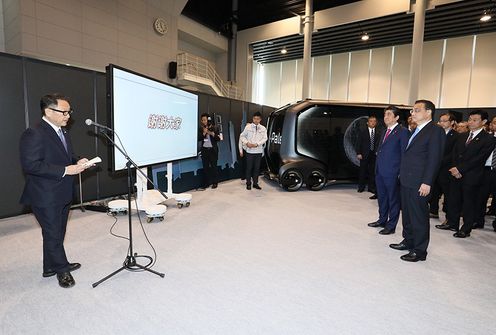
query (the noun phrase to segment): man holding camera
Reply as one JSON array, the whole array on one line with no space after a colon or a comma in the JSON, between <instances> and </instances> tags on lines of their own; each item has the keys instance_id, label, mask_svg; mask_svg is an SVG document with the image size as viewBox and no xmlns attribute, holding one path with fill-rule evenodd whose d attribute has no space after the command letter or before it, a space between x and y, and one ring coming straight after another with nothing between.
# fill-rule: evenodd
<instances>
[{"instance_id":1,"label":"man holding camera","mask_svg":"<svg viewBox=\"0 0 496 335\"><path fill-rule=\"evenodd\" d=\"M205 113L201 115L199 131L198 132L198 140L200 143L202 163L205 175L204 186L199 190L203 190L211 185L214 190L218 185L218 174L217 170L218 150L217 142L221 140L221 136L218 128L213 123L208 113Z\"/></svg>"}]
</instances>

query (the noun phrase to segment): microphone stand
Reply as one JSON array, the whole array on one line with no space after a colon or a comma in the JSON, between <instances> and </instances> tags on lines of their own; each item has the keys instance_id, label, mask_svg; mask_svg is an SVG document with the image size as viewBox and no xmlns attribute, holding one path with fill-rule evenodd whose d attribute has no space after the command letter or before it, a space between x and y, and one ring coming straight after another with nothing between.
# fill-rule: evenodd
<instances>
[{"instance_id":1,"label":"microphone stand","mask_svg":"<svg viewBox=\"0 0 496 335\"><path fill-rule=\"evenodd\" d=\"M127 159L126 168L127 166L128 190L128 210L129 232L129 244L128 253L122 267L113 272L100 280L92 284L93 289L100 284L123 270L136 271L138 270L147 271L157 275L163 278L165 274L153 270L136 262L136 257L146 257L150 259L152 257L139 255L133 251L133 247L132 228L131 205L132 181L131 166L135 167L148 181L152 182L139 168L133 160L127 155L123 149L119 147L111 137L104 131L100 131L122 154ZM163 197L167 199L161 190L158 190Z\"/></svg>"}]
</instances>

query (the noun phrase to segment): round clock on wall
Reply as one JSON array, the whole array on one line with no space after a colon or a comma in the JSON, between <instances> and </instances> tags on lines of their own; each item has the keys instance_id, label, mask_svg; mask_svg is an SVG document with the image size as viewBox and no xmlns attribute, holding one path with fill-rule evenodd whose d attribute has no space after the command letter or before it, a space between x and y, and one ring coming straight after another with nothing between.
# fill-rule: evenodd
<instances>
[{"instance_id":1,"label":"round clock on wall","mask_svg":"<svg viewBox=\"0 0 496 335\"><path fill-rule=\"evenodd\" d=\"M167 33L168 29L168 27L166 21L162 18L157 18L154 22L154 28L157 33L161 35L165 35Z\"/></svg>"}]
</instances>

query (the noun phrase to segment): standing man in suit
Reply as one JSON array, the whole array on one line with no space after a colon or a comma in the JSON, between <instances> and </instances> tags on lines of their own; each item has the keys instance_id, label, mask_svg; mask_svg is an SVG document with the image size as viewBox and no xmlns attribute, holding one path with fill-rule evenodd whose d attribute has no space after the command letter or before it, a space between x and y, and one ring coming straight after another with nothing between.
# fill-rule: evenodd
<instances>
[{"instance_id":1,"label":"standing man in suit","mask_svg":"<svg viewBox=\"0 0 496 335\"><path fill-rule=\"evenodd\" d=\"M443 210L446 211L449 194L449 179L451 175L448 170L451 168L452 156L453 149L459 134L453 128L455 124L455 118L453 114L449 112L446 112L442 114L441 113L438 124L445 131L446 139L443 156L439 172L432 193L429 205L430 209L430 217L439 218L439 198L444 194ZM441 225L436 225L438 229Z\"/></svg>"},{"instance_id":2,"label":"standing man in suit","mask_svg":"<svg viewBox=\"0 0 496 335\"><path fill-rule=\"evenodd\" d=\"M378 233L384 235L394 234L400 213L400 201L399 176L400 165L402 154L406 146L408 139L408 130L402 127L398 123L400 115L400 110L395 106L389 106L385 109L384 116L384 121L387 127L386 131L382 134L377 151L377 160L375 174L379 208L379 219L375 222L369 223L368 227L384 227Z\"/></svg>"},{"instance_id":3,"label":"standing man in suit","mask_svg":"<svg viewBox=\"0 0 496 335\"><path fill-rule=\"evenodd\" d=\"M409 250L408 254L401 256L401 260L412 262L422 261L426 259L429 240L429 209L428 202L430 193L440 166L446 137L445 133L442 129L432 122L432 117L435 111L435 106L430 100L417 100L411 112L413 121L418 125L410 137L401 161L400 170L401 198L403 233L404 240L397 244L391 244L390 247L397 250Z\"/></svg>"},{"instance_id":4,"label":"standing man in suit","mask_svg":"<svg viewBox=\"0 0 496 335\"><path fill-rule=\"evenodd\" d=\"M487 112L480 110L475 110L470 112L468 122L469 132L461 134L454 147L450 171L450 192L447 213L448 222L444 227L440 227L440 229L455 231L454 237L461 238L469 237L477 215L477 210L480 205L478 201L479 197L478 194L481 190L481 185L483 181L485 163L494 148L494 137L488 134L483 128L488 119ZM459 229L460 217L463 212L463 226Z\"/></svg>"},{"instance_id":5,"label":"standing man in suit","mask_svg":"<svg viewBox=\"0 0 496 335\"><path fill-rule=\"evenodd\" d=\"M364 191L366 182L368 182L368 191L374 194L369 199L376 199L375 171L376 153L377 147L379 143L380 134L377 128L377 120L376 116L368 116L367 127L360 134L359 146L357 152L357 157L360 161L360 166L358 192L360 193Z\"/></svg>"},{"instance_id":6,"label":"standing man in suit","mask_svg":"<svg viewBox=\"0 0 496 335\"><path fill-rule=\"evenodd\" d=\"M70 206L73 196L73 190L74 176L85 170L89 166L85 164L88 160L84 158L78 161L74 158L70 139L64 127L66 126L73 111L68 98L58 94L50 94L42 97L40 103L42 119L35 127L27 129L22 135L20 142L20 154L21 164L26 177L26 182L20 203L31 206L32 211L41 227L43 239L43 277L50 277L56 274L61 287L66 288L74 286L75 282L70 272L80 268L80 263L68 263L64 247L64 240Z\"/></svg>"},{"instance_id":7,"label":"standing man in suit","mask_svg":"<svg viewBox=\"0 0 496 335\"><path fill-rule=\"evenodd\" d=\"M213 123L208 113L201 114L200 125L198 132L198 140L200 144L203 169L205 174L203 187L199 188L199 190L203 190L211 185L213 190L218 187L218 173L217 169L218 153L218 147L217 142L221 140L221 136L218 128Z\"/></svg>"}]
</instances>

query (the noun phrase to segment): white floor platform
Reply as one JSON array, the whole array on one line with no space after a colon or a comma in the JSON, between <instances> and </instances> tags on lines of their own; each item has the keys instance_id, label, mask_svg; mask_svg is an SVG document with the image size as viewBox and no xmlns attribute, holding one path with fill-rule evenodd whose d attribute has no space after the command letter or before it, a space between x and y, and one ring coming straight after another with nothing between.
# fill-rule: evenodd
<instances>
[{"instance_id":1,"label":"white floor platform","mask_svg":"<svg viewBox=\"0 0 496 335\"><path fill-rule=\"evenodd\" d=\"M145 228L158 253L155 269L167 273L164 279L149 273L122 272L94 289L90 285L119 267L126 256L127 242L110 236L108 231L114 219L102 213L72 211L65 243L69 261L82 263L82 268L74 272L77 285L70 289L59 288L56 278L41 278L41 232L33 216L29 215L0 220L0 334L240 334L485 334L494 334L496 327L496 234L488 224L485 230L476 230L468 239L455 239L450 232L431 229L431 242L427 262L407 263L398 259L403 253L389 248L387 244L401 241L401 224L395 235L383 236L365 225L377 218L377 207L367 193L358 194L353 186L331 186L319 192L303 190L296 193L286 193L275 185L262 182L263 191L247 191L239 180L219 184L219 189L194 192L191 207L179 209L171 205L163 222L144 223ZM152 255L134 215L135 252ZM127 217L120 216L116 232L127 236ZM431 220L432 226L440 220Z\"/></svg>"}]
</instances>

